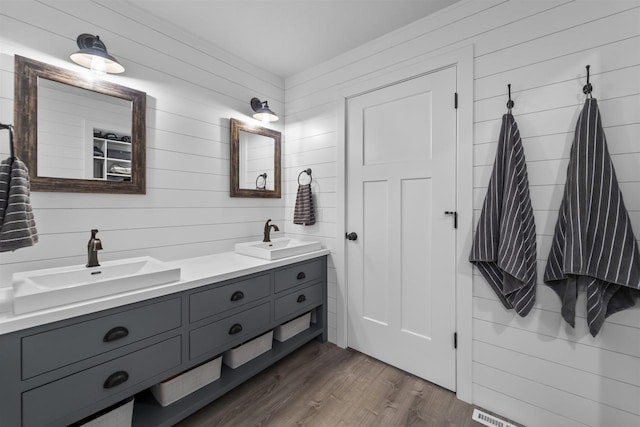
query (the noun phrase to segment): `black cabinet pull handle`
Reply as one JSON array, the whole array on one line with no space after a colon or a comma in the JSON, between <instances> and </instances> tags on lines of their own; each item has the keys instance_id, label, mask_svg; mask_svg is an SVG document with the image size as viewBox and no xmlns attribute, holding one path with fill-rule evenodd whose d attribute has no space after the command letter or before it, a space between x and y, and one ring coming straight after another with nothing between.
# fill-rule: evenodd
<instances>
[{"instance_id":1,"label":"black cabinet pull handle","mask_svg":"<svg viewBox=\"0 0 640 427\"><path fill-rule=\"evenodd\" d=\"M119 371L112 374L106 379L104 383L103 388L108 389L119 385L125 382L129 379L129 374L125 371Z\"/></svg>"},{"instance_id":2,"label":"black cabinet pull handle","mask_svg":"<svg viewBox=\"0 0 640 427\"><path fill-rule=\"evenodd\" d=\"M306 296L303 294L302 294L298 296L297 301L299 303L306 301Z\"/></svg>"},{"instance_id":3,"label":"black cabinet pull handle","mask_svg":"<svg viewBox=\"0 0 640 427\"><path fill-rule=\"evenodd\" d=\"M296 279L301 280L306 278L306 274L303 272L299 272Z\"/></svg>"},{"instance_id":4,"label":"black cabinet pull handle","mask_svg":"<svg viewBox=\"0 0 640 427\"><path fill-rule=\"evenodd\" d=\"M243 299L244 297L244 293L241 291L237 291L233 293L230 299L232 301L238 301Z\"/></svg>"},{"instance_id":5,"label":"black cabinet pull handle","mask_svg":"<svg viewBox=\"0 0 640 427\"><path fill-rule=\"evenodd\" d=\"M103 339L103 342L110 342L118 340L128 336L129 332L127 328L125 327L119 326L111 329L106 333Z\"/></svg>"},{"instance_id":6,"label":"black cabinet pull handle","mask_svg":"<svg viewBox=\"0 0 640 427\"><path fill-rule=\"evenodd\" d=\"M243 328L241 324L235 323L237 324L232 325L228 333L229 335L233 335L239 333L243 330Z\"/></svg>"}]
</instances>

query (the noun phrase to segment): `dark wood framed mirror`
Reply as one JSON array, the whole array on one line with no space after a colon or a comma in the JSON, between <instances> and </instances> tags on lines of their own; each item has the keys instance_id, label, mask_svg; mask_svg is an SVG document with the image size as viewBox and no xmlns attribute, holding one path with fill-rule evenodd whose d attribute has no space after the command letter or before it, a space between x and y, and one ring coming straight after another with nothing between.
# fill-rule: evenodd
<instances>
[{"instance_id":1,"label":"dark wood framed mirror","mask_svg":"<svg viewBox=\"0 0 640 427\"><path fill-rule=\"evenodd\" d=\"M247 124L235 119L230 119L231 142L230 171L230 197L239 197L281 198L281 133L277 131Z\"/></svg>"},{"instance_id":2,"label":"dark wood framed mirror","mask_svg":"<svg viewBox=\"0 0 640 427\"><path fill-rule=\"evenodd\" d=\"M15 102L14 113L16 140L15 153L29 168L32 191L146 194L146 93L100 79L88 73L78 73L16 55L15 60Z\"/></svg>"}]
</instances>

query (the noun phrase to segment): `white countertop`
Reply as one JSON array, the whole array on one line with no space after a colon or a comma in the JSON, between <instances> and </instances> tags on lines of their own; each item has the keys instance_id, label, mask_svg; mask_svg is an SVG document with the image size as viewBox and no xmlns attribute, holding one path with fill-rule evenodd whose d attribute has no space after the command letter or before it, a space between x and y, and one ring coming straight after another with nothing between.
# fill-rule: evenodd
<instances>
[{"instance_id":1,"label":"white countertop","mask_svg":"<svg viewBox=\"0 0 640 427\"><path fill-rule=\"evenodd\" d=\"M145 300L191 289L283 266L329 254L330 250L323 249L316 251L272 261L237 254L234 252L228 252L168 262L168 266L181 268L181 281L103 297L38 311L16 315L12 311L12 293L6 290L0 293L0 306L10 311L0 312L0 335L45 324Z\"/></svg>"}]
</instances>

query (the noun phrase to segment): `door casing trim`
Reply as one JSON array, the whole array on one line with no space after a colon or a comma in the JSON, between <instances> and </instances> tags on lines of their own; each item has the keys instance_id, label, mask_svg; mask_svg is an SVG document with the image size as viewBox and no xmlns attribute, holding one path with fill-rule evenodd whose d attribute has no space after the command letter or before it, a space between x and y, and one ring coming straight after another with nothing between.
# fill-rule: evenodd
<instances>
[{"instance_id":1,"label":"door casing trim","mask_svg":"<svg viewBox=\"0 0 640 427\"><path fill-rule=\"evenodd\" d=\"M473 79L473 44L453 50L416 58L410 63L397 64L343 85L338 89L336 98L337 112L337 163L336 242L333 259L336 270L337 282L336 310L337 314L337 345L343 348L347 347L347 299L348 285L346 277L347 253L345 234L346 230L347 200L347 169L346 165L347 103L349 98L452 66L456 66L457 74L457 91L458 95L456 153L456 205L454 209L458 212L458 228L456 234L456 327L458 347L456 353L456 394L459 399L469 403L473 403L472 388L472 267L468 260L471 247L473 228Z\"/></svg>"}]
</instances>

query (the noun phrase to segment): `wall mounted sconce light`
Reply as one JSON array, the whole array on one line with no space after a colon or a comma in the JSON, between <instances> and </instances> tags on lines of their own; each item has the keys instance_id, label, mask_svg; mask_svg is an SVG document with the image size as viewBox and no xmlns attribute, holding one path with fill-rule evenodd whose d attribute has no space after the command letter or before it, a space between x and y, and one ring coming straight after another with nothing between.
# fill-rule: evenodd
<instances>
[{"instance_id":1,"label":"wall mounted sconce light","mask_svg":"<svg viewBox=\"0 0 640 427\"><path fill-rule=\"evenodd\" d=\"M277 115L269 108L267 101L262 102L257 98L252 98L250 103L252 108L255 113L253 114L253 118L265 122L274 122L279 119Z\"/></svg>"},{"instance_id":2,"label":"wall mounted sconce light","mask_svg":"<svg viewBox=\"0 0 640 427\"><path fill-rule=\"evenodd\" d=\"M93 71L98 74L113 73L115 74L124 72L124 67L118 62L116 58L110 55L107 51L105 44L100 40L99 36L84 33L79 35L77 39L77 44L80 49L79 51L70 55L71 60L76 63Z\"/></svg>"}]
</instances>

